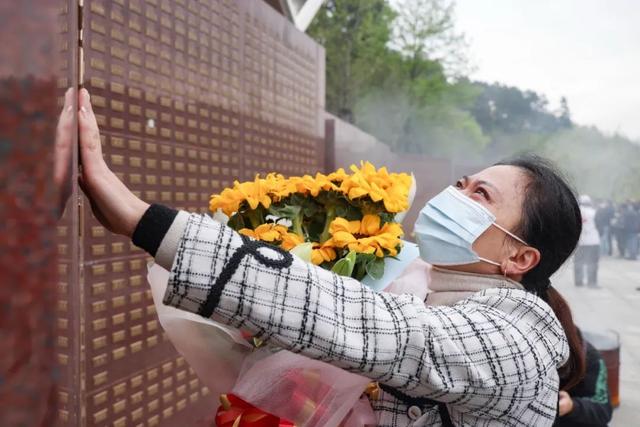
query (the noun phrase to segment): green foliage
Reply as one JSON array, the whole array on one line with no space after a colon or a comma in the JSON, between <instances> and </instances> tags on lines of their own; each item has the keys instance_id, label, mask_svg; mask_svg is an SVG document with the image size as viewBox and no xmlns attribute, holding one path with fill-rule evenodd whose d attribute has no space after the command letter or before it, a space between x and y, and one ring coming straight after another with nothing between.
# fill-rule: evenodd
<instances>
[{"instance_id":1,"label":"green foliage","mask_svg":"<svg viewBox=\"0 0 640 427\"><path fill-rule=\"evenodd\" d=\"M375 257L376 258L367 263L366 264L366 271L369 276L376 280L382 278L384 271L384 259Z\"/></svg>"},{"instance_id":2,"label":"green foliage","mask_svg":"<svg viewBox=\"0 0 640 427\"><path fill-rule=\"evenodd\" d=\"M447 75L452 76L464 75L467 68L467 61L465 55L467 44L463 33L456 32L454 14L455 0L403 0L396 2L397 17L393 23L392 36L392 46L407 59L412 71L419 71L420 62L424 59L430 59L446 69Z\"/></svg>"},{"instance_id":3,"label":"green foliage","mask_svg":"<svg viewBox=\"0 0 640 427\"><path fill-rule=\"evenodd\" d=\"M352 275L356 262L357 255L355 251L350 251L346 256L338 260L334 265L331 270L332 271L339 275L350 277Z\"/></svg>"},{"instance_id":4,"label":"green foliage","mask_svg":"<svg viewBox=\"0 0 640 427\"><path fill-rule=\"evenodd\" d=\"M391 146L397 152L426 153L437 156L456 156L480 153L488 141L469 112L479 91L466 81L449 82L444 63L451 67L451 61L444 61L443 55L450 59L461 52L462 36L453 31L452 2L443 0L407 0L395 11L384 0L336 0L327 2L314 21L308 33L326 48L326 109L347 121L352 122ZM460 69L465 58L458 58L456 69Z\"/></svg>"},{"instance_id":5,"label":"green foliage","mask_svg":"<svg viewBox=\"0 0 640 427\"><path fill-rule=\"evenodd\" d=\"M529 132L547 134L559 131L571 127L570 114L568 104L565 97L560 112L555 113L548 110L548 101L544 96L532 91L523 91L515 87L511 87L499 84L488 84L479 82L475 84L481 91L471 110L475 118L484 131L489 134L501 133L510 135Z\"/></svg>"},{"instance_id":6,"label":"green foliage","mask_svg":"<svg viewBox=\"0 0 640 427\"><path fill-rule=\"evenodd\" d=\"M387 56L387 45L391 36L390 25L394 17L394 13L385 0L329 0L319 12L308 30L309 34L326 48L326 109L348 121L352 121L354 103L383 78Z\"/></svg>"},{"instance_id":7,"label":"green foliage","mask_svg":"<svg viewBox=\"0 0 640 427\"><path fill-rule=\"evenodd\" d=\"M289 251L293 254L297 256L303 260L310 263L312 258L313 242L306 242L297 245Z\"/></svg>"}]
</instances>

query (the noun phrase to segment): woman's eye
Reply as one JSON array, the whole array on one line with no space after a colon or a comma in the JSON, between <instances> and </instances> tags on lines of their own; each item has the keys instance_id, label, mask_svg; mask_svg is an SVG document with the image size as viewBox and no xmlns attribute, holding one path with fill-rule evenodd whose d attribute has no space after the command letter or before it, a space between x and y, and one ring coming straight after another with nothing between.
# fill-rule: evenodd
<instances>
[{"instance_id":1,"label":"woman's eye","mask_svg":"<svg viewBox=\"0 0 640 427\"><path fill-rule=\"evenodd\" d=\"M462 183L461 181L457 181L455 185L457 187L455 188L462 189L463 187Z\"/></svg>"},{"instance_id":2,"label":"woman's eye","mask_svg":"<svg viewBox=\"0 0 640 427\"><path fill-rule=\"evenodd\" d=\"M489 199L488 193L485 189L481 188L478 188L475 192L478 194L482 195L485 199Z\"/></svg>"}]
</instances>

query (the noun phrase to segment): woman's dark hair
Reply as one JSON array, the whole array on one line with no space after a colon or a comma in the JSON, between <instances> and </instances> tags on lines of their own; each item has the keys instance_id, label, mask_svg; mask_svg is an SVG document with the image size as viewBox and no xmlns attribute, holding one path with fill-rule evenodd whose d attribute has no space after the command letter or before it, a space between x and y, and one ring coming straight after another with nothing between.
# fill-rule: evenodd
<instances>
[{"instance_id":1,"label":"woman's dark hair","mask_svg":"<svg viewBox=\"0 0 640 427\"><path fill-rule=\"evenodd\" d=\"M522 220L516 232L520 236L533 247L539 250L541 257L538 265L525 274L521 282L526 289L536 294L546 301L553 310L565 331L570 350L569 360L559 371L561 389L567 390L579 383L583 377L586 368L583 344L578 331L573 321L571 311L568 304L558 291L551 286L550 278L569 257L576 248L582 229L582 219L575 193L562 175L550 161L534 155L524 155L502 161L496 164L518 167L523 170L529 180L525 188Z\"/></svg>"}]
</instances>

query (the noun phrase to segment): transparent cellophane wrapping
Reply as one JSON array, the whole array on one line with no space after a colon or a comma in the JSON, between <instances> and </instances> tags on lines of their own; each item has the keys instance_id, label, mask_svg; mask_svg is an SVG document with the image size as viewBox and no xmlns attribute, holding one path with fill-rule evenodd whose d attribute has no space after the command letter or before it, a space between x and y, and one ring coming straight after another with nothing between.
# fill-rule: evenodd
<instances>
[{"instance_id":1,"label":"transparent cellophane wrapping","mask_svg":"<svg viewBox=\"0 0 640 427\"><path fill-rule=\"evenodd\" d=\"M148 278L160 322L167 335L177 350L186 360L214 396L231 393L262 410L292 422L299 427L358 427L375 424L374 414L367 399L363 397L363 392L371 380L365 377L345 371L332 365L305 357L285 350L277 350L268 346L254 348L238 330L188 312L164 305L162 301L170 273L155 263L149 265Z\"/></svg>"}]
</instances>

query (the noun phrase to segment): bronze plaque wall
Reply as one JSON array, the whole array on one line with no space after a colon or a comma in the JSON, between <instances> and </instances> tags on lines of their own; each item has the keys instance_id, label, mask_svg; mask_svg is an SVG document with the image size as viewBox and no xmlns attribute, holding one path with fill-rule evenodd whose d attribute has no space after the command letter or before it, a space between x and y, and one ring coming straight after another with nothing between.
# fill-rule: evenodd
<instances>
[{"instance_id":1,"label":"bronze plaque wall","mask_svg":"<svg viewBox=\"0 0 640 427\"><path fill-rule=\"evenodd\" d=\"M275 171L287 174L313 173L324 169L323 125L321 114L324 108L324 50L262 1L208 0L84 0L80 13L84 84L89 90L102 133L105 158L119 177L145 200L192 211L206 211L210 194L232 184L234 180L253 179L255 174ZM79 210L67 209L66 218L78 214L78 221L63 222L58 229L61 238L72 238L77 244L76 253L71 243L60 245L61 296L58 306L58 360L64 367L65 385L59 392L61 425L116 426L190 426L214 413L218 404L163 335L146 281L147 256L125 239L110 234L98 224L85 200L79 199Z\"/></svg>"}]
</instances>

